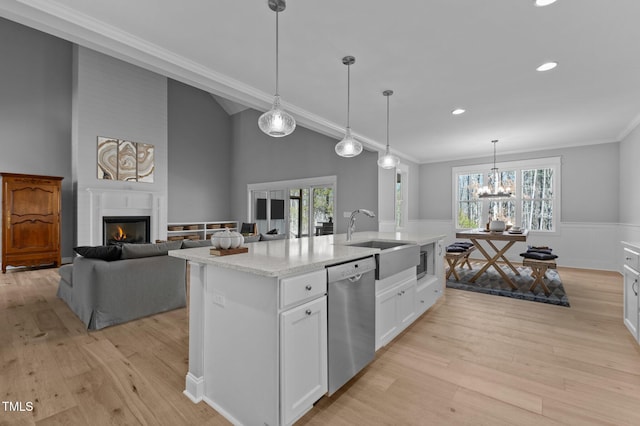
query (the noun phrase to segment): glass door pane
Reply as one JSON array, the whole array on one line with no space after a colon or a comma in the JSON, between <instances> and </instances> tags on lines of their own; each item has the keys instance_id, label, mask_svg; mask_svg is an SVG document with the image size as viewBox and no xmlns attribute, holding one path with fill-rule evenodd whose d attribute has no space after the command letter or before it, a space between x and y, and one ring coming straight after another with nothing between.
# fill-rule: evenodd
<instances>
[{"instance_id":1,"label":"glass door pane","mask_svg":"<svg viewBox=\"0 0 640 426\"><path fill-rule=\"evenodd\" d=\"M316 235L322 235L333 234L334 232L333 224L334 212L334 191L332 186L324 186L322 187L312 187L312 208L313 222L316 228Z\"/></svg>"},{"instance_id":2,"label":"glass door pane","mask_svg":"<svg viewBox=\"0 0 640 426\"><path fill-rule=\"evenodd\" d=\"M299 238L305 236L309 236L309 188L298 188L296 189L290 189L289 214L289 228L290 238Z\"/></svg>"},{"instance_id":3,"label":"glass door pane","mask_svg":"<svg viewBox=\"0 0 640 426\"><path fill-rule=\"evenodd\" d=\"M278 234L283 234L287 232L287 228L285 204L285 190L273 190L269 192L270 200L269 199L270 208L270 212L269 231L276 229Z\"/></svg>"}]
</instances>

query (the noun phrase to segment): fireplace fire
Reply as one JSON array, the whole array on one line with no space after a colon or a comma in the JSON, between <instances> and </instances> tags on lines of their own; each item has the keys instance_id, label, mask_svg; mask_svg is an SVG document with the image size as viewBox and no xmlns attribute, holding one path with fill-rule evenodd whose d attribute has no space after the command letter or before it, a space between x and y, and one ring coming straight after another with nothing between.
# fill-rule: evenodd
<instances>
[{"instance_id":1,"label":"fireplace fire","mask_svg":"<svg viewBox=\"0 0 640 426\"><path fill-rule=\"evenodd\" d=\"M130 243L150 243L150 216L111 216L109 217L103 217L103 245Z\"/></svg>"}]
</instances>

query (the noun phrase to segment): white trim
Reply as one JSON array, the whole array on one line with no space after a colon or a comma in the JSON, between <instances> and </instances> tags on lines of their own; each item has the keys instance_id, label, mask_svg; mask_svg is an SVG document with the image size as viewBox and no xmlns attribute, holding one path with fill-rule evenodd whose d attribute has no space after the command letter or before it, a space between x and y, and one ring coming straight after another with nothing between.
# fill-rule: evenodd
<instances>
[{"instance_id":1,"label":"white trim","mask_svg":"<svg viewBox=\"0 0 640 426\"><path fill-rule=\"evenodd\" d=\"M28 4L21 1L0 1L0 15L20 23L91 49L152 71L260 111L266 111L272 106L273 94L264 92L233 78L213 70L125 31L59 3L46 0L29 0ZM309 111L289 103L284 100L283 107L294 116L298 124L340 141L344 134L344 126L326 119ZM363 143L365 147L374 151L385 152L386 144L354 132L353 136ZM394 150L395 154L408 161L415 161L411 156Z\"/></svg>"},{"instance_id":2,"label":"white trim","mask_svg":"<svg viewBox=\"0 0 640 426\"><path fill-rule=\"evenodd\" d=\"M116 189L94 188L87 187L79 193L78 208L80 213L88 213L87 221L82 224L78 223L78 244L93 246L103 244L102 216L150 216L150 242L166 239L167 226L166 209L166 197L159 192Z\"/></svg>"},{"instance_id":3,"label":"white trim","mask_svg":"<svg viewBox=\"0 0 640 426\"><path fill-rule=\"evenodd\" d=\"M195 377L192 373L188 372L186 376L186 388L182 393L189 398L193 403L198 403L203 400L204 390L204 377Z\"/></svg>"},{"instance_id":4,"label":"white trim","mask_svg":"<svg viewBox=\"0 0 640 426\"><path fill-rule=\"evenodd\" d=\"M402 177L402 195L403 199L402 220L401 220L404 225L403 227L396 226L396 231L400 231L406 229L408 224L409 200L410 202L409 193L409 186L410 182L409 171L409 165L401 163L395 168L394 179L394 187L393 185L394 193L394 222L397 223L396 213L397 209L396 203L397 201L396 193L397 177L398 173L400 173Z\"/></svg>"},{"instance_id":5,"label":"white trim","mask_svg":"<svg viewBox=\"0 0 640 426\"><path fill-rule=\"evenodd\" d=\"M279 181L247 184L247 222L252 222L253 199L252 194L255 191L263 191L268 193L271 191L288 191L293 188L304 188L325 187L330 186L333 188L334 210L334 216L336 216L338 211L337 194L337 175L335 175ZM287 234L289 234L289 206L285 205L285 226ZM309 215L307 219L309 223L309 235L312 236L312 227L313 209L310 204ZM269 209L267 209L267 222L269 223L271 219ZM334 224L337 220L337 217L334 217ZM287 192L286 197L290 196Z\"/></svg>"},{"instance_id":6,"label":"white trim","mask_svg":"<svg viewBox=\"0 0 640 426\"><path fill-rule=\"evenodd\" d=\"M328 185L326 184L335 185L337 181L337 177L335 175L326 176L289 180L248 184L247 187L249 192L256 190L258 191L279 190L284 190L297 187Z\"/></svg>"}]
</instances>

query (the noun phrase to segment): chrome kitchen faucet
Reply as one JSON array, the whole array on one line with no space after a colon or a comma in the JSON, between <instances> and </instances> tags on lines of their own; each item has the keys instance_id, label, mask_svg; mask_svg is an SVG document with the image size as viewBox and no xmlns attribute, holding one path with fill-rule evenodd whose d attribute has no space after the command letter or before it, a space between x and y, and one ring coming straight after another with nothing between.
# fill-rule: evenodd
<instances>
[{"instance_id":1,"label":"chrome kitchen faucet","mask_svg":"<svg viewBox=\"0 0 640 426\"><path fill-rule=\"evenodd\" d=\"M365 209L357 209L351 213L347 230L347 236L346 241L351 241L352 233L354 232L355 228L355 218L356 214L361 213L362 213L370 217L375 218L375 213L369 210Z\"/></svg>"}]
</instances>

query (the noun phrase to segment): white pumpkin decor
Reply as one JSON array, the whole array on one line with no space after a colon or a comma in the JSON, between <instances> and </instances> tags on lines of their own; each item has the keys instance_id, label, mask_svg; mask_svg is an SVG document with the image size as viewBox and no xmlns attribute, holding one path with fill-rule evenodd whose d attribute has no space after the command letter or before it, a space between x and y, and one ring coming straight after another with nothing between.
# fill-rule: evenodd
<instances>
[{"instance_id":1,"label":"white pumpkin decor","mask_svg":"<svg viewBox=\"0 0 640 426\"><path fill-rule=\"evenodd\" d=\"M217 232L211 235L211 243L214 248L223 249L223 250L237 248L241 246L244 242L244 238L239 232L226 230L225 231Z\"/></svg>"}]
</instances>

